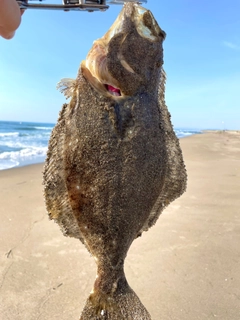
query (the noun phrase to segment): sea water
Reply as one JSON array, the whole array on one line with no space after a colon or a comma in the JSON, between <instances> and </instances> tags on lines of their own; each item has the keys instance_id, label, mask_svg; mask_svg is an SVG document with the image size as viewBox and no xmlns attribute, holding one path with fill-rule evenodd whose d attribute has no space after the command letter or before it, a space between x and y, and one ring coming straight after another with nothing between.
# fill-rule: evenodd
<instances>
[{"instance_id":1,"label":"sea water","mask_svg":"<svg viewBox=\"0 0 240 320\"><path fill-rule=\"evenodd\" d=\"M52 130L55 124L46 123L24 122L0 121L0 170L7 169L14 167L26 165L36 163L44 162L46 155L48 143L50 136ZM188 136L194 134L200 133L200 130L184 129L175 129L176 135L180 138Z\"/></svg>"},{"instance_id":2,"label":"sea water","mask_svg":"<svg viewBox=\"0 0 240 320\"><path fill-rule=\"evenodd\" d=\"M51 132L55 124L44 123L24 122L20 122L0 121L0 170L35 163L39 163L44 161L46 156L48 141L50 137Z\"/></svg>"}]
</instances>

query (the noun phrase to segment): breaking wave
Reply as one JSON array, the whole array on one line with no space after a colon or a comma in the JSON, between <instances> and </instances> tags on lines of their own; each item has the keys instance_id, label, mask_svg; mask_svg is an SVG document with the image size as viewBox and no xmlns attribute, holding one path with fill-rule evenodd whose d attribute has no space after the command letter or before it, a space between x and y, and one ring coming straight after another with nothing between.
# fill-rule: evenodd
<instances>
[{"instance_id":1,"label":"breaking wave","mask_svg":"<svg viewBox=\"0 0 240 320\"><path fill-rule=\"evenodd\" d=\"M29 164L43 162L45 159L47 150L48 142L52 130L55 124L40 123L22 122L12 122L0 121L0 170L6 169L18 166L28 165ZM184 129L179 128L175 129L176 135L180 138L186 137L190 135L200 133L200 130Z\"/></svg>"}]
</instances>

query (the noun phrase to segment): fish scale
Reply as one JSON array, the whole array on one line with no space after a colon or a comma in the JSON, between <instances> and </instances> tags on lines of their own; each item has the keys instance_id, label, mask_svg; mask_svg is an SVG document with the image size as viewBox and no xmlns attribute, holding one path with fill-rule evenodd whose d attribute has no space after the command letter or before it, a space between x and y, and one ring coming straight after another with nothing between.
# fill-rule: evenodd
<instances>
[{"instance_id":1,"label":"fish scale","mask_svg":"<svg viewBox=\"0 0 240 320\"><path fill-rule=\"evenodd\" d=\"M85 61L82 62L76 80L63 80L59 86L67 96L71 96L71 102L63 106L58 122L51 135L44 173L44 189L46 205L50 218L55 220L59 224L66 235L80 239L95 259L97 266L97 276L94 286L81 315L81 320L97 319L114 320L128 319L145 320L151 319L150 315L128 284L124 274L124 261L132 242L154 224L165 207L184 192L186 187L186 172L178 140L173 130L164 98L166 76L162 68L163 60L162 43L166 35L158 25L151 12L136 4L126 3L111 29L102 38L95 41ZM120 95L114 95L108 86L119 89Z\"/></svg>"}]
</instances>

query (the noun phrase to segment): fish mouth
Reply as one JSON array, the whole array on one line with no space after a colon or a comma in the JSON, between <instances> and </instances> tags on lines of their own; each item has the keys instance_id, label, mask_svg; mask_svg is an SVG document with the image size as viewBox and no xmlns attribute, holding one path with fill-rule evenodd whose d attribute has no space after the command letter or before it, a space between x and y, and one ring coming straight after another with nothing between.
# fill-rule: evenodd
<instances>
[{"instance_id":1,"label":"fish mouth","mask_svg":"<svg viewBox=\"0 0 240 320\"><path fill-rule=\"evenodd\" d=\"M105 85L105 86L108 92L112 95L116 97L117 96L121 96L121 90L118 88L116 88L110 85L106 84Z\"/></svg>"},{"instance_id":2,"label":"fish mouth","mask_svg":"<svg viewBox=\"0 0 240 320\"><path fill-rule=\"evenodd\" d=\"M102 81L95 76L86 66L86 61L83 61L81 67L84 76L92 86L95 89L102 94L107 97L110 97L116 99L122 98L124 95L120 87L116 82L117 81L111 81L110 76L109 74L109 79L106 79L106 81Z\"/></svg>"},{"instance_id":3,"label":"fish mouth","mask_svg":"<svg viewBox=\"0 0 240 320\"><path fill-rule=\"evenodd\" d=\"M86 60L82 62L81 66L83 74L85 77L94 88L105 96L110 97L116 99L122 98L124 95L121 89L120 83L115 79L111 75L107 67L107 59L108 47L106 43L103 39L96 40L93 45L87 56Z\"/></svg>"}]
</instances>

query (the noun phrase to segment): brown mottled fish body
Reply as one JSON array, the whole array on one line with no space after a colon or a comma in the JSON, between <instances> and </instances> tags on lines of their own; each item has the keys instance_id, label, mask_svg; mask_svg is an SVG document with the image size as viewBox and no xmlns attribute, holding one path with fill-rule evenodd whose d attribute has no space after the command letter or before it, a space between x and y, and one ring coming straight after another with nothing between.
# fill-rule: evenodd
<instances>
[{"instance_id":1,"label":"brown mottled fish body","mask_svg":"<svg viewBox=\"0 0 240 320\"><path fill-rule=\"evenodd\" d=\"M47 209L51 218L58 222L65 234L80 239L95 258L98 269L96 282L81 316L81 320L94 319L118 320L125 319L147 320L151 319L149 314L126 281L123 269L124 261L132 241L154 224L164 208L184 192L186 185L186 173L178 140L174 133L164 99L165 74L162 68L163 61L162 44L165 34L160 28L150 12L136 4L127 3L116 21L104 37L95 42L86 60L82 63L76 80L68 85L64 92L72 97L70 103L63 106L58 122L52 133L44 173L45 195Z\"/></svg>"}]
</instances>

